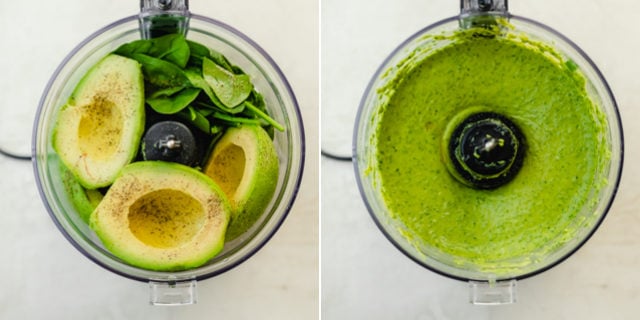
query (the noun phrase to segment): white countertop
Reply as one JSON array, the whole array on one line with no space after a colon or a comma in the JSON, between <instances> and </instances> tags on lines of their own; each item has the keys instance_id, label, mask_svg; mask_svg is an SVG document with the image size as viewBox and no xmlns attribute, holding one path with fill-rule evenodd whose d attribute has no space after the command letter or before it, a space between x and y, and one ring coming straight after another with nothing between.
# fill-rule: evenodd
<instances>
[{"instance_id":1,"label":"white countertop","mask_svg":"<svg viewBox=\"0 0 640 320\"><path fill-rule=\"evenodd\" d=\"M467 284L438 275L423 268L406 257L383 236L370 217L359 194L352 165L323 158L321 162L321 279L322 295L322 319L637 319L640 302L640 195L640 127L634 123L640 118L640 60L637 55L640 50L640 3L632 0L597 1L591 0L537 1L509 0L511 14L528 17L551 26L577 43L592 59L604 74L615 94L623 120L625 139L625 163L622 181L615 203L598 231L574 256L547 272L519 282L517 286L518 302L514 305L490 307L469 305ZM386 56L405 39L423 27L459 12L459 2L454 0L353 0L349 1L323 0L321 43L321 145L329 151L350 155L353 124L360 99L370 78Z\"/></svg>"},{"instance_id":2,"label":"white countertop","mask_svg":"<svg viewBox=\"0 0 640 320\"><path fill-rule=\"evenodd\" d=\"M31 164L0 157L0 300L0 319L317 319L318 315L318 127L318 10L316 1L252 1L248 0L218 1L192 0L190 6L191 12L215 18L233 26L250 37L266 50L281 68L291 84L299 102L307 135L307 158L301 190L288 218L270 242L250 259L232 270L198 284L199 303L193 306L171 308L149 306L149 285L121 277L103 269L86 258L65 239L50 219L38 195ZM80 41L107 24L138 12L139 0L95 1L70 0L37 2L0 0L0 146L15 152L30 153L32 124L42 91L58 64Z\"/></svg>"}]
</instances>

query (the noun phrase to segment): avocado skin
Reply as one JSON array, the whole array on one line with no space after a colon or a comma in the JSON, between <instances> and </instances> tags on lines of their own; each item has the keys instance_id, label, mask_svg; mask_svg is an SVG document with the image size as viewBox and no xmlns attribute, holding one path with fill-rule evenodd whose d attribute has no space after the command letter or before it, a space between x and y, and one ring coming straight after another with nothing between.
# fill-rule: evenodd
<instances>
[{"instance_id":1,"label":"avocado skin","mask_svg":"<svg viewBox=\"0 0 640 320\"><path fill-rule=\"evenodd\" d=\"M77 181L75 176L60 162L60 173L61 179L68 197L79 216L85 223L89 224L91 214L99 204L103 197L102 193L97 190L86 189Z\"/></svg>"}]
</instances>

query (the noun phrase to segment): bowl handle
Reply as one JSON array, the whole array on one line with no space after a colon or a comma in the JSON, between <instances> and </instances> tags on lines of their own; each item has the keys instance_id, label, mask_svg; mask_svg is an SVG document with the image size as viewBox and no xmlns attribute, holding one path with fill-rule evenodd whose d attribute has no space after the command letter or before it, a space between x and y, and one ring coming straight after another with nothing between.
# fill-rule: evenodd
<instances>
[{"instance_id":1,"label":"bowl handle","mask_svg":"<svg viewBox=\"0 0 640 320\"><path fill-rule=\"evenodd\" d=\"M189 25L190 13L188 9L188 0L140 0L140 12L139 17L140 27L140 31L143 39L147 39L159 37L167 34L178 33L186 35Z\"/></svg>"},{"instance_id":2,"label":"bowl handle","mask_svg":"<svg viewBox=\"0 0 640 320\"><path fill-rule=\"evenodd\" d=\"M478 305L496 305L511 304L516 302L516 280L503 280L499 281L487 281L489 282L473 281L469 281L469 298L471 304Z\"/></svg>"},{"instance_id":3,"label":"bowl handle","mask_svg":"<svg viewBox=\"0 0 640 320\"><path fill-rule=\"evenodd\" d=\"M155 282L153 281L149 282L150 296L150 304L157 306L167 306L190 305L197 303L197 280L190 280L192 281L172 282Z\"/></svg>"},{"instance_id":4,"label":"bowl handle","mask_svg":"<svg viewBox=\"0 0 640 320\"><path fill-rule=\"evenodd\" d=\"M465 28L492 25L496 25L496 18L509 18L508 5L508 0L461 0L460 24L461 28Z\"/></svg>"}]
</instances>

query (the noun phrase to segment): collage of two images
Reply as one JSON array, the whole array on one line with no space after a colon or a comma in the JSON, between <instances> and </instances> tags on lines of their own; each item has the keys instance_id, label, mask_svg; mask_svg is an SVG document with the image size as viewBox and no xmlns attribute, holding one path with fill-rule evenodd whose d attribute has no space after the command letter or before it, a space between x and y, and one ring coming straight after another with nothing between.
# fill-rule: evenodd
<instances>
[{"instance_id":1,"label":"collage of two images","mask_svg":"<svg viewBox=\"0 0 640 320\"><path fill-rule=\"evenodd\" d=\"M2 31L0 134L1 257L0 319L537 319L634 319L640 288L640 242L635 232L638 178L636 126L640 64L635 56L640 44L632 35L640 7L632 1L521 1L493 0L381 1L293 0L216 2L191 0L122 0L100 3L72 0L34 5L0 0Z\"/></svg>"}]
</instances>

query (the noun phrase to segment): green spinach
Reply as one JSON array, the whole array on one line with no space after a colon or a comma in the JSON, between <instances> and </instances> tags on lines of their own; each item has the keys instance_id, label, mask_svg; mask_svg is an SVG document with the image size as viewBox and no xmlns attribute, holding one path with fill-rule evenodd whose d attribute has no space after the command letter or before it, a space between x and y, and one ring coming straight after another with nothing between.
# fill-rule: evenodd
<instances>
[{"instance_id":1,"label":"green spinach","mask_svg":"<svg viewBox=\"0 0 640 320\"><path fill-rule=\"evenodd\" d=\"M212 138L219 137L226 127L247 123L262 125L269 133L275 129L283 131L284 127L268 115L264 98L255 89L249 76L240 68L231 64L224 55L199 43L189 40L179 34L169 34L154 39L132 41L117 48L114 53L137 60L142 67L145 84L145 100L150 109L161 115L175 115Z\"/></svg>"},{"instance_id":2,"label":"green spinach","mask_svg":"<svg viewBox=\"0 0 640 320\"><path fill-rule=\"evenodd\" d=\"M248 98L253 89L253 86L248 75L244 74L235 74L225 69L207 58L204 58L202 70L203 78L212 89L220 101L228 108L233 108L239 105Z\"/></svg>"},{"instance_id":3,"label":"green spinach","mask_svg":"<svg viewBox=\"0 0 640 320\"><path fill-rule=\"evenodd\" d=\"M196 88L185 88L177 93L169 96L167 95L162 95L154 97L150 97L146 99L146 103L156 112L162 114L173 114L178 112L189 106L196 98L200 92L200 89Z\"/></svg>"}]
</instances>

